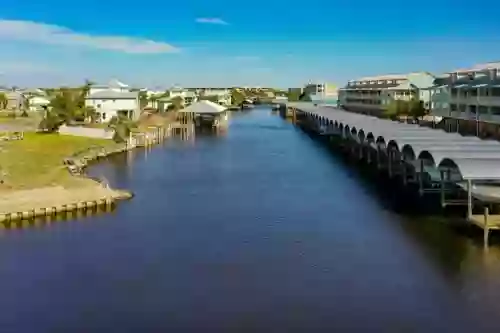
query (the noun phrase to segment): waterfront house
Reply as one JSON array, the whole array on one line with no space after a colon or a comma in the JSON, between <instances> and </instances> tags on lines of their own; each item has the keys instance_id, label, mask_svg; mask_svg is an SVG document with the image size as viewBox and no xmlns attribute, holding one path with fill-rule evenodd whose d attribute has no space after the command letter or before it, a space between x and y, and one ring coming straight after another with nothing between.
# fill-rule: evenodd
<instances>
[{"instance_id":1,"label":"waterfront house","mask_svg":"<svg viewBox=\"0 0 500 333\"><path fill-rule=\"evenodd\" d=\"M137 120L140 115L140 108L139 91L124 91L108 89L109 90L100 90L88 95L85 100L85 105L88 107L93 107L98 114L98 118L100 122L109 122L111 118L120 114L132 120Z\"/></svg>"},{"instance_id":2,"label":"waterfront house","mask_svg":"<svg viewBox=\"0 0 500 333\"><path fill-rule=\"evenodd\" d=\"M204 97L208 97L216 103L222 106L227 106L231 105L232 101L231 89L222 88L222 89L217 88L211 89L213 88L206 88L202 93Z\"/></svg>"},{"instance_id":3,"label":"waterfront house","mask_svg":"<svg viewBox=\"0 0 500 333\"><path fill-rule=\"evenodd\" d=\"M39 96L40 97L45 96L47 95L45 91L41 89L37 88L34 88L30 89L25 89L21 91L28 99L35 96Z\"/></svg>"},{"instance_id":4,"label":"waterfront house","mask_svg":"<svg viewBox=\"0 0 500 333\"><path fill-rule=\"evenodd\" d=\"M195 102L198 101L198 97L196 93L192 91L182 88L178 86L175 86L168 90L166 95L158 99L158 109L162 112L166 111L174 98L181 98L181 107L185 107L189 106Z\"/></svg>"},{"instance_id":5,"label":"waterfront house","mask_svg":"<svg viewBox=\"0 0 500 333\"><path fill-rule=\"evenodd\" d=\"M500 124L500 62L493 62L491 63L479 64L467 69L460 69L449 73L449 87L450 94L449 113L452 118L485 121Z\"/></svg>"},{"instance_id":6,"label":"waterfront house","mask_svg":"<svg viewBox=\"0 0 500 333\"><path fill-rule=\"evenodd\" d=\"M15 91L9 91L11 92L6 92L4 93L7 99L6 108L4 109L11 110L21 110L26 104L26 98L21 92Z\"/></svg>"},{"instance_id":7,"label":"waterfront house","mask_svg":"<svg viewBox=\"0 0 500 333\"><path fill-rule=\"evenodd\" d=\"M50 103L50 100L44 97L37 96L33 96L33 97L28 98L29 111L39 111L47 109Z\"/></svg>"},{"instance_id":8,"label":"waterfront house","mask_svg":"<svg viewBox=\"0 0 500 333\"><path fill-rule=\"evenodd\" d=\"M414 98L421 100L427 108L430 100L428 89L434 85L435 76L427 72L417 72L413 73L392 75L383 75L370 77L366 77L350 81L345 87L339 90L339 105L345 109L351 111L369 114L379 115L395 100L401 100L408 101Z\"/></svg>"},{"instance_id":9,"label":"waterfront house","mask_svg":"<svg viewBox=\"0 0 500 333\"><path fill-rule=\"evenodd\" d=\"M307 83L303 89L303 92L308 95L335 95L336 97L338 89L336 85L328 83Z\"/></svg>"},{"instance_id":10,"label":"waterfront house","mask_svg":"<svg viewBox=\"0 0 500 333\"><path fill-rule=\"evenodd\" d=\"M441 82L433 87L432 93L433 105L432 103L431 114L444 118L444 125L448 130L489 137L500 138L500 61L480 64L467 68L454 70L446 74Z\"/></svg>"}]
</instances>

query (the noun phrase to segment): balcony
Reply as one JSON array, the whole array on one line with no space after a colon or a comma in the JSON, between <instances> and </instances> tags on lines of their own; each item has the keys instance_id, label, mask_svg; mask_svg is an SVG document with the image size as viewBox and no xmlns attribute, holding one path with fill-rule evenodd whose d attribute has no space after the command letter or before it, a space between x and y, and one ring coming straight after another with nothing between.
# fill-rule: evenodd
<instances>
[{"instance_id":1,"label":"balcony","mask_svg":"<svg viewBox=\"0 0 500 333\"><path fill-rule=\"evenodd\" d=\"M500 96L471 96L467 97L461 96L451 96L450 99L450 103L453 104L462 104L473 105L478 104L484 106L500 106Z\"/></svg>"}]
</instances>

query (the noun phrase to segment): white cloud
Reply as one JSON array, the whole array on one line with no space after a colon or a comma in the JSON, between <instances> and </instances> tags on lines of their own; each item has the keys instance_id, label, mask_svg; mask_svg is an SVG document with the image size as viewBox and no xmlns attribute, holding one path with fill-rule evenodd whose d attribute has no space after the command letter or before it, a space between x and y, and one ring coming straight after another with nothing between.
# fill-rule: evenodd
<instances>
[{"instance_id":1,"label":"white cloud","mask_svg":"<svg viewBox=\"0 0 500 333\"><path fill-rule=\"evenodd\" d=\"M221 25L227 25L229 24L225 21L219 18L197 18L196 21L198 23L210 24Z\"/></svg>"},{"instance_id":2,"label":"white cloud","mask_svg":"<svg viewBox=\"0 0 500 333\"><path fill-rule=\"evenodd\" d=\"M0 40L6 40L30 42L45 44L86 47L138 54L149 54L175 52L179 50L170 44L144 39L140 39L123 36L105 36L93 35L76 32L64 27L53 25L29 21L13 20L0 20Z\"/></svg>"}]
</instances>

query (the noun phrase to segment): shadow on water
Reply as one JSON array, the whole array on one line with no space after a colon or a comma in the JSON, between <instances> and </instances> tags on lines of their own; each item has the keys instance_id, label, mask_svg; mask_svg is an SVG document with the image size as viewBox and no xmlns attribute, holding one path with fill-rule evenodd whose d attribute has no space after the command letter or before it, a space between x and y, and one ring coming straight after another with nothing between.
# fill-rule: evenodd
<instances>
[{"instance_id":1,"label":"shadow on water","mask_svg":"<svg viewBox=\"0 0 500 333\"><path fill-rule=\"evenodd\" d=\"M459 277L463 274L464 264L469 258L471 251L480 256L488 255L488 252L483 252L483 231L465 220L465 207L455 207L448 209L442 209L439 204L439 196L429 196L425 199L421 198L415 188L405 188L399 180L391 181L385 176L373 170L372 166L356 165L331 144L323 141L313 134L303 132L312 142L316 146L322 150L336 164L340 163L345 166L349 177L356 182L387 211L398 216L396 226L404 231L405 235L421 248L428 258L432 260L443 273L450 277ZM500 233L495 232L491 234L489 243L491 247L500 247ZM493 250L496 256L498 251Z\"/></svg>"},{"instance_id":2,"label":"shadow on water","mask_svg":"<svg viewBox=\"0 0 500 333\"><path fill-rule=\"evenodd\" d=\"M106 214L113 214L116 210L116 206L114 203L110 206L96 206L86 209L80 209L72 211L62 212L52 215L21 220L14 221L7 223L0 223L0 228L1 232L11 232L16 230L39 229L50 227L57 223L74 222L81 222L83 223L87 221L94 222L92 218Z\"/></svg>"},{"instance_id":3,"label":"shadow on water","mask_svg":"<svg viewBox=\"0 0 500 333\"><path fill-rule=\"evenodd\" d=\"M213 133L199 134L191 141L168 140L162 144L111 157L89 170L89 174L106 178L112 186L130 189L136 194L133 200L120 204L114 214L99 216L93 221L82 216L66 216L71 219L82 218L81 223L65 223L61 215L59 223L34 221L24 228L51 226L39 232L6 232L0 253L3 308L0 324L19 332L83 331L87 332L128 331L203 332L247 331L258 332L316 332L355 331L408 332L461 331L472 316L494 326L500 293L500 261L494 247L485 255L473 237L465 237L446 217L422 214L415 201L405 207L399 194L388 190L387 180L365 169L352 167L340 154L275 116L254 110L232 119L230 131L221 137Z\"/></svg>"}]
</instances>

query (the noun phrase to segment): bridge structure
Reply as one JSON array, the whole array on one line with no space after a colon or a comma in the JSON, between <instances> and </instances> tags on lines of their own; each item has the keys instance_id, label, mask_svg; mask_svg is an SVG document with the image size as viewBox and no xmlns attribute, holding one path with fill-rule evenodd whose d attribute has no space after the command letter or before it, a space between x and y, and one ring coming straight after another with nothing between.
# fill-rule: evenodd
<instances>
[{"instance_id":1,"label":"bridge structure","mask_svg":"<svg viewBox=\"0 0 500 333\"><path fill-rule=\"evenodd\" d=\"M466 136L441 130L349 112L330 106L301 102L289 103L285 106L300 122L318 135L325 137L330 141L337 140L353 157L387 173L389 178L399 177L405 185L413 183L418 186L419 195L438 191L442 206L457 205L467 205L467 219L482 228L484 232L484 240L487 245L489 230L500 229L500 215L490 215L489 209L500 202L500 142L493 140L483 140L476 137ZM463 192L466 199L451 199L446 196L453 192ZM478 214L475 205L484 208L482 214Z\"/></svg>"}]
</instances>

